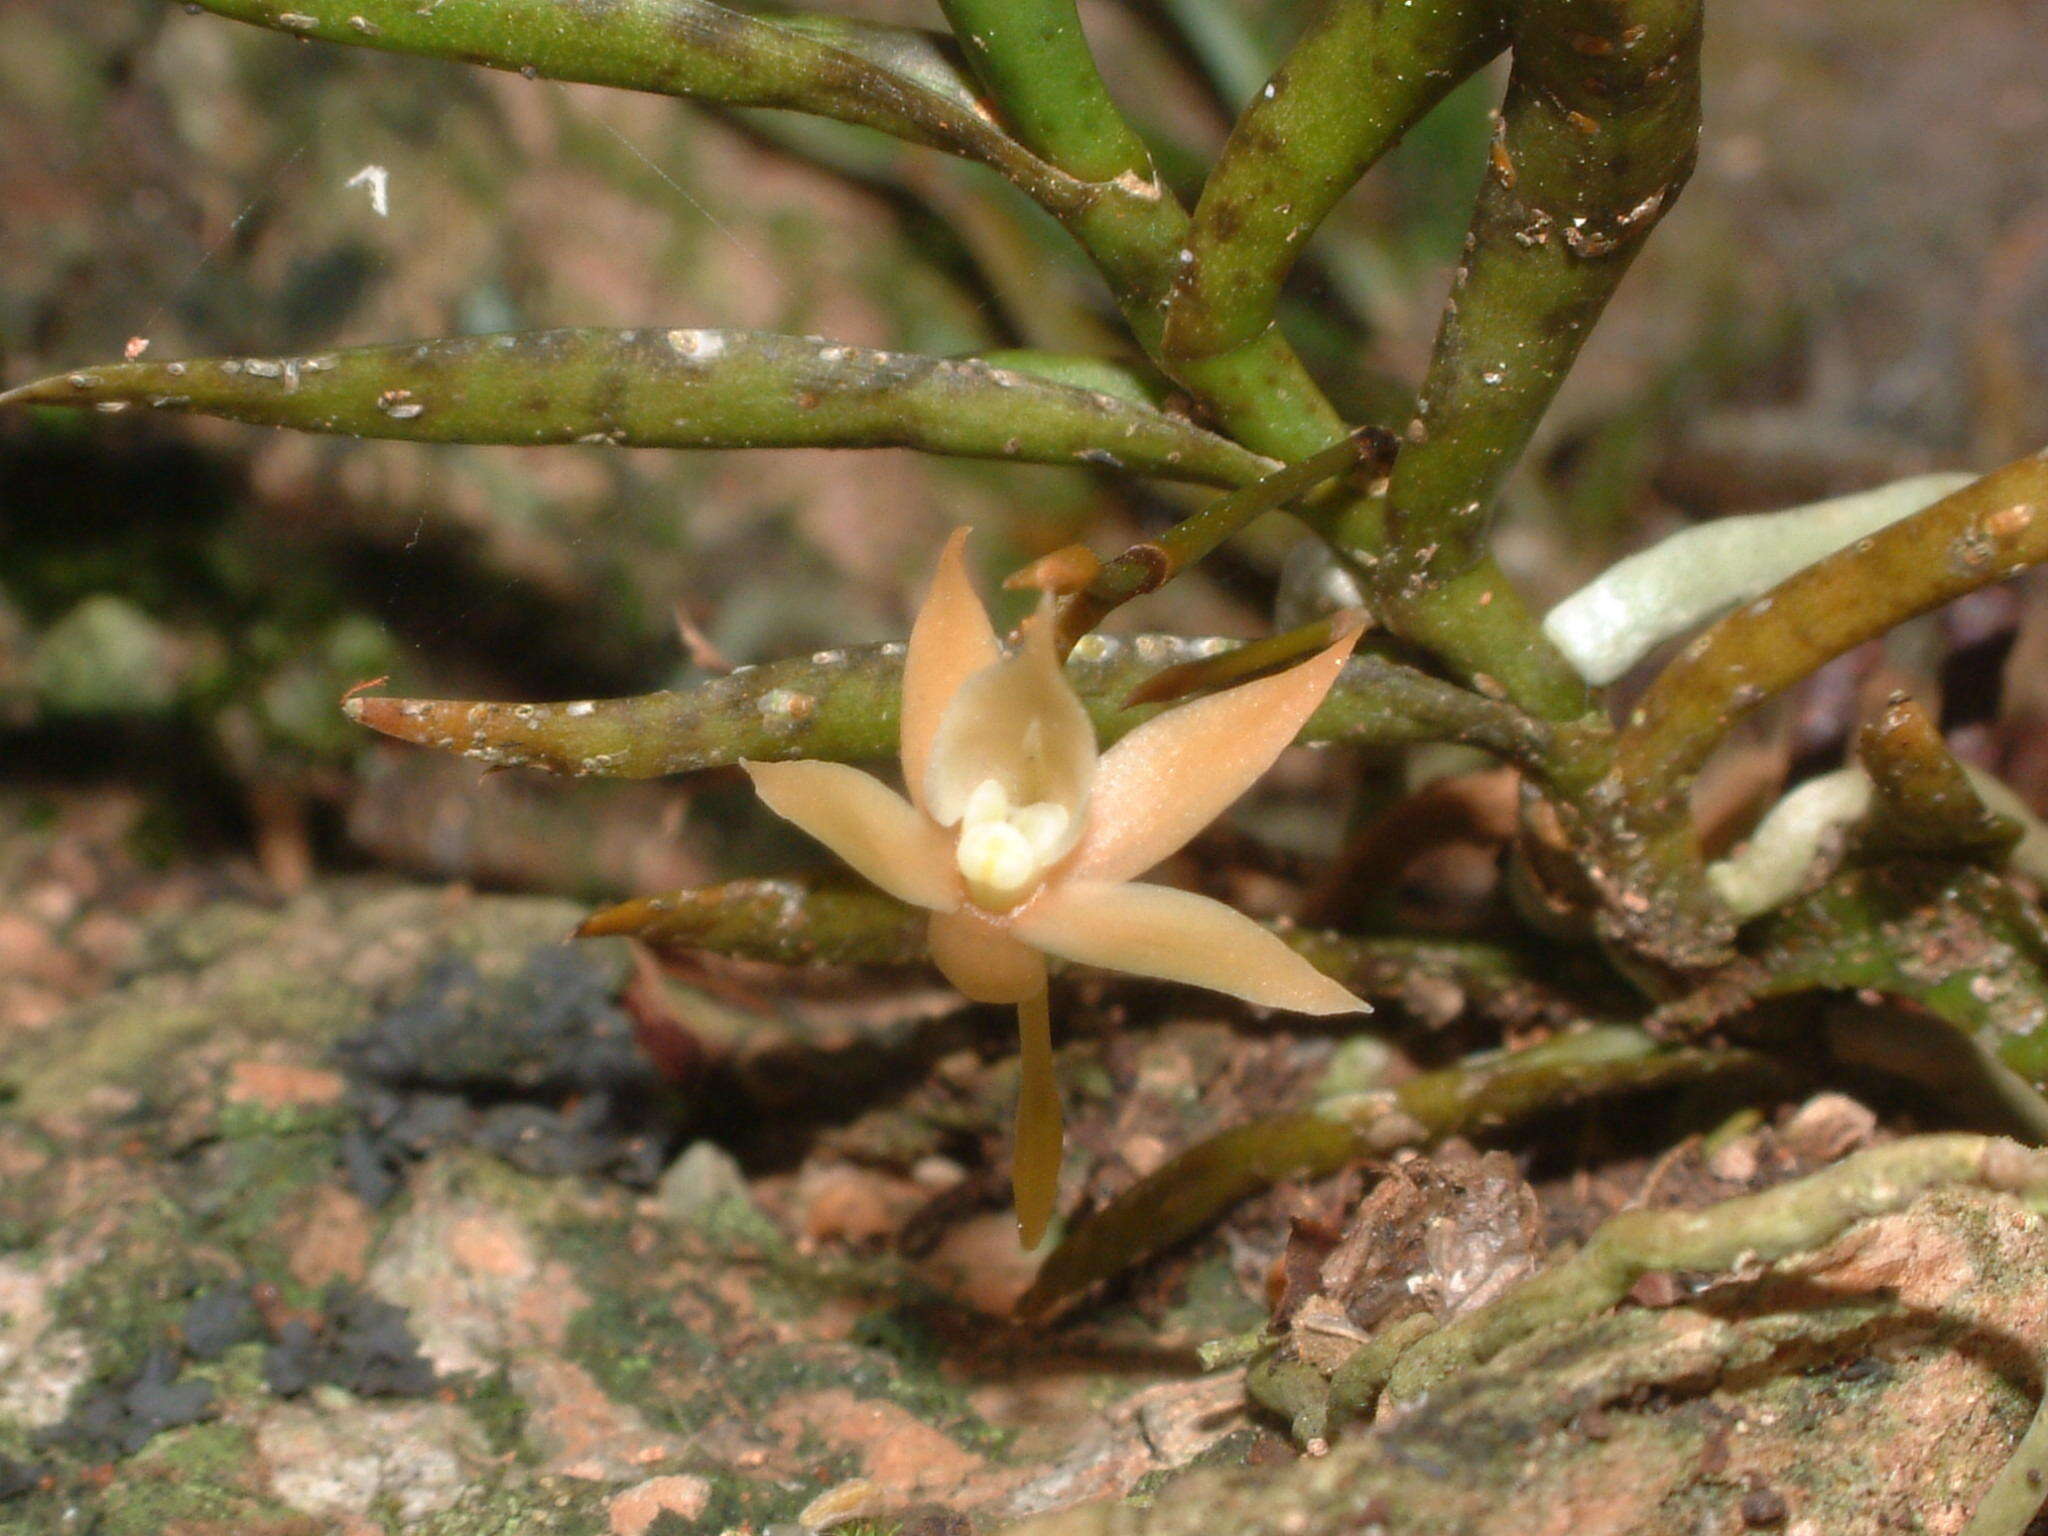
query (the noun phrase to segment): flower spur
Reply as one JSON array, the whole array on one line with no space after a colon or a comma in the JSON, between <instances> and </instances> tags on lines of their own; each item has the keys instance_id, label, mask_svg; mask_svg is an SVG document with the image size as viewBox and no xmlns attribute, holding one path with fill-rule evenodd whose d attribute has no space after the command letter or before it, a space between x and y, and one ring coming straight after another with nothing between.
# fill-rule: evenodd
<instances>
[{"instance_id":1,"label":"flower spur","mask_svg":"<svg viewBox=\"0 0 2048 1536\"><path fill-rule=\"evenodd\" d=\"M1060 666L1044 614L1025 624L1019 648L1006 655L965 572L965 529L950 538L909 640L902 689L900 754L909 800L857 768L825 761L745 762L764 804L821 842L885 893L929 911L929 954L950 983L973 1001L1018 1006L1022 1065L1011 1163L1015 1206L1025 1247L1037 1247L1055 1205L1062 1140L1061 1111L1053 1073L1045 956L1205 987L1264 1006L1320 1015L1370 1008L1244 914L1206 896L1132 880L1182 847L1270 766L1325 697L1356 640L1356 629L1288 670L1173 708L1142 725L1098 757L1093 727Z\"/></svg>"}]
</instances>

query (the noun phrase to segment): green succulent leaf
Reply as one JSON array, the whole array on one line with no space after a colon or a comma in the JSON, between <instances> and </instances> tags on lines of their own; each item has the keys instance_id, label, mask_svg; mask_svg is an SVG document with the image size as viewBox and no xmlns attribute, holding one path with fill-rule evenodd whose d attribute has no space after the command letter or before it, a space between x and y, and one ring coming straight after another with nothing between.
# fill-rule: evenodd
<instances>
[{"instance_id":1,"label":"green succulent leaf","mask_svg":"<svg viewBox=\"0 0 2048 1536\"><path fill-rule=\"evenodd\" d=\"M2048 458L2029 456L2007 465L1795 572L1757 601L1719 620L1661 673L1634 712L1617 748L1623 774L1646 789L1645 799L1667 795L1704 763L1736 720L1835 658L1913 617L2048 560Z\"/></svg>"},{"instance_id":2,"label":"green succulent leaf","mask_svg":"<svg viewBox=\"0 0 2048 1536\"><path fill-rule=\"evenodd\" d=\"M923 961L928 914L865 886L823 885L788 879L752 879L627 901L596 912L578 928L578 937L630 936L666 955L701 951L784 964L909 965Z\"/></svg>"},{"instance_id":3,"label":"green succulent leaf","mask_svg":"<svg viewBox=\"0 0 2048 1536\"><path fill-rule=\"evenodd\" d=\"M1504 617L1486 539L1498 495L1638 250L1681 191L1694 164L1700 118L1701 0L1652 0L1623 7L1601 0L1517 0L1509 8L1515 62L1497 136L1414 422L1383 507L1360 509L1347 526L1354 547L1389 552L1375 567L1376 589L1391 628L1445 656L1463 673L1487 672L1514 697L1554 719L1584 714L1588 698L1578 673L1543 639L1527 636L1527 615Z\"/></svg>"},{"instance_id":4,"label":"green succulent leaf","mask_svg":"<svg viewBox=\"0 0 2048 1536\"><path fill-rule=\"evenodd\" d=\"M1424 0L1393 7L1376 0L1336 0L1309 29L1236 125L1220 159L1204 184L1168 317L1165 350L1178 360L1206 357L1250 342L1272 325L1284 280L1308 240L1340 197L1440 99L1506 45L1506 31L1492 0Z\"/></svg>"},{"instance_id":5,"label":"green succulent leaf","mask_svg":"<svg viewBox=\"0 0 2048 1536\"><path fill-rule=\"evenodd\" d=\"M1115 106L1097 69L1074 0L940 0L953 29L966 46L970 64L1015 125L1022 140L1054 164L1087 181L1106 182L1125 176L1149 183L1155 178L1148 149Z\"/></svg>"},{"instance_id":6,"label":"green succulent leaf","mask_svg":"<svg viewBox=\"0 0 2048 1536\"><path fill-rule=\"evenodd\" d=\"M51 404L179 411L302 430L397 440L517 445L591 443L670 448L907 447L935 453L1053 464L1096 464L1198 483L1233 486L1257 480L1275 464L1179 417L1118 397L970 359L946 359L745 330L652 329L622 331L571 329L450 338L305 356L114 362L31 383L0 397L0 404Z\"/></svg>"},{"instance_id":7,"label":"green succulent leaf","mask_svg":"<svg viewBox=\"0 0 2048 1536\"><path fill-rule=\"evenodd\" d=\"M564 774L644 779L755 760L810 758L854 762L891 757L898 745L903 646L888 643L749 667L691 689L611 699L541 704L356 697L344 704L349 717L396 738L461 754L495 766L527 766ZM1380 656L1355 656L1301 735L1303 741L1391 745L1448 740L1476 745L1516 761L1540 756L1543 740L1520 713ZM1106 743L1159 712L1157 706L1127 704L1131 692L1158 671L1226 650L1237 642L1152 635L1125 640L1095 635L1078 644L1068 664L1070 678Z\"/></svg>"},{"instance_id":8,"label":"green succulent leaf","mask_svg":"<svg viewBox=\"0 0 2048 1536\"><path fill-rule=\"evenodd\" d=\"M1523 1050L1483 1052L1450 1067L1415 1075L1390 1090L1327 1102L1311 1112L1271 1117L1232 1127L1186 1150L1079 1223L1049 1255L1019 1306L1028 1315L1052 1311L1097 1281L1110 1278L1205 1227L1239 1201L1289 1177L1315 1178L1336 1171L1352 1160L1522 1120L1537 1113L1595 1099L1768 1070L1759 1056L1739 1050L1665 1046L1632 1026L1604 1025L1579 1030Z\"/></svg>"},{"instance_id":9,"label":"green succulent leaf","mask_svg":"<svg viewBox=\"0 0 2048 1536\"><path fill-rule=\"evenodd\" d=\"M198 0L207 11L298 37L458 61L560 79L699 99L728 105L783 108L865 126L995 165L1023 181L1058 177L1002 132L985 110L951 40L922 30L823 16L763 13L710 0L613 0L600 6L569 0L374 0Z\"/></svg>"}]
</instances>

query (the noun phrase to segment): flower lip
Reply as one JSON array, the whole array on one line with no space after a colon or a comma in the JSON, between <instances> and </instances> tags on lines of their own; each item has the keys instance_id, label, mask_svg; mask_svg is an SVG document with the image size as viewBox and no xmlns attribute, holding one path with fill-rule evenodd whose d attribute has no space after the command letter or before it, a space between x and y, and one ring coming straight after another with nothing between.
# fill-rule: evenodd
<instances>
[{"instance_id":1,"label":"flower lip","mask_svg":"<svg viewBox=\"0 0 2048 1536\"><path fill-rule=\"evenodd\" d=\"M956 849L956 865L975 904L991 911L1005 911L1033 892L1073 845L1072 817L1062 804L1042 800L1014 807L1002 781L991 778L983 780L969 796L960 821Z\"/></svg>"},{"instance_id":2,"label":"flower lip","mask_svg":"<svg viewBox=\"0 0 2048 1536\"><path fill-rule=\"evenodd\" d=\"M932 739L922 797L928 813L941 827L960 827L963 850L971 838L975 860L993 856L1021 870L1023 850L1029 849L1034 873L1042 874L1071 850L1082 834L1098 757L1093 726L1058 663L1045 613L1028 620L1020 649L964 679L945 708Z\"/></svg>"}]
</instances>

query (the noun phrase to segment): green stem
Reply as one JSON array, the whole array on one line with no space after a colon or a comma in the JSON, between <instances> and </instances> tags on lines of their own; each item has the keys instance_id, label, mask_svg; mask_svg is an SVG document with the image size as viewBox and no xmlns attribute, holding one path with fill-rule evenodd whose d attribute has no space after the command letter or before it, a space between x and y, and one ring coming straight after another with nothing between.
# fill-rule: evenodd
<instances>
[{"instance_id":1,"label":"green stem","mask_svg":"<svg viewBox=\"0 0 2048 1536\"><path fill-rule=\"evenodd\" d=\"M1109 96L1082 29L1074 0L941 0L941 5L972 66L1025 146L1080 180L1100 183L1128 177L1152 185L1157 179L1147 148Z\"/></svg>"},{"instance_id":2,"label":"green stem","mask_svg":"<svg viewBox=\"0 0 2048 1536\"><path fill-rule=\"evenodd\" d=\"M1980 796L1966 768L1954 757L1930 712L1911 698L1897 697L1858 734L1858 754L1872 782L1872 802L1857 839L1859 856L1872 859L1905 854L2001 863L2024 835L2020 823L1995 813Z\"/></svg>"},{"instance_id":3,"label":"green stem","mask_svg":"<svg viewBox=\"0 0 2048 1536\"><path fill-rule=\"evenodd\" d=\"M1141 146L1106 95L1074 19L1072 0L958 0L955 19L977 44L975 67L996 84L1006 111L1079 170L1054 165L996 128L942 45L923 33L799 16L758 16L708 0L627 0L595 9L565 0L444 0L425 8L406 0L365 0L333 15L285 8L297 0L211 0L218 13L304 37L425 54L740 105L771 106L842 118L976 159L998 170L1060 220L1107 279L1139 342L1156 361L1161 358L1166 303L1190 225L1185 211L1152 175ZM1171 373L1250 455L1293 462L1341 440L1346 427L1278 332L1269 332L1224 355L1189 361ZM1474 592L1472 651L1497 662L1468 669L1496 679L1509 698L1543 700L1543 688L1529 683L1517 658L1541 650L1525 612L1506 594L1485 607ZM1341 511L1311 515L1325 537L1334 535Z\"/></svg>"},{"instance_id":4,"label":"green stem","mask_svg":"<svg viewBox=\"0 0 2048 1536\"><path fill-rule=\"evenodd\" d=\"M1169 703L1197 693L1210 692L1287 667L1325 648L1358 622L1354 612L1329 615L1247 643L1235 649L1168 668L1147 679L1127 697L1126 704Z\"/></svg>"},{"instance_id":5,"label":"green stem","mask_svg":"<svg viewBox=\"0 0 2048 1536\"><path fill-rule=\"evenodd\" d=\"M2016 462L1791 576L1766 596L1719 621L1661 673L1632 715L1616 746L1616 780L1630 786L1630 798L1658 816L1667 835L1690 837L1684 802L1689 782L1737 720L1832 659L1919 614L2048 559L2048 459L2034 456Z\"/></svg>"},{"instance_id":6,"label":"green stem","mask_svg":"<svg viewBox=\"0 0 2048 1536\"><path fill-rule=\"evenodd\" d=\"M1233 1128L1182 1153L1080 1223L1050 1255L1019 1306L1026 1315L1047 1313L1095 1282L1124 1271L1208 1225L1240 1200L1288 1177L1323 1177L1359 1157L1378 1156L1452 1135L1494 1129L1541 1111L1608 1094L1641 1091L1759 1070L1761 1059L1745 1051L1663 1047L1639 1029L1616 1025L1585 1029L1525 1050L1483 1053L1447 1069L1418 1074L1392 1089L1325 1104L1315 1113L1281 1116Z\"/></svg>"},{"instance_id":7,"label":"green stem","mask_svg":"<svg viewBox=\"0 0 2048 1536\"><path fill-rule=\"evenodd\" d=\"M1373 586L1386 621L1469 676L1490 675L1511 697L1555 719L1581 717L1590 703L1583 682L1547 641L1525 638L1526 615L1478 614L1482 594L1494 610L1513 600L1487 562L1486 540L1500 490L1636 252L1684 184L1693 164L1699 120L1700 0L1516 0L1511 7L1515 61L1500 129L1419 405L1383 508L1361 508L1346 528L1348 543L1374 563Z\"/></svg>"},{"instance_id":8,"label":"green stem","mask_svg":"<svg viewBox=\"0 0 2048 1536\"><path fill-rule=\"evenodd\" d=\"M1522 1283L1496 1301L1448 1324L1415 1345L1394 1372L1386 1391L1397 1401L1408 1401L1543 1329L1590 1317L1619 1303L1643 1275L1655 1271L1722 1271L1741 1263L1770 1263L1823 1246L1858 1221L1900 1210L1929 1190L1958 1184L2026 1194L2048 1190L2048 1155L2000 1138L1955 1134L1918 1137L1857 1154L1805 1179L1697 1210L1629 1211L1608 1220L1577 1256Z\"/></svg>"},{"instance_id":9,"label":"green stem","mask_svg":"<svg viewBox=\"0 0 2048 1536\"><path fill-rule=\"evenodd\" d=\"M693 448L909 446L927 452L1022 462L1096 464L1228 487L1254 482L1273 469L1271 462L1191 423L1144 404L972 359L945 359L759 332L652 328L634 331L562 330L450 338L297 357L117 362L43 380L0 395L0 404L123 405L205 414L266 425L396 440L524 445L570 443Z\"/></svg>"},{"instance_id":10,"label":"green stem","mask_svg":"<svg viewBox=\"0 0 2048 1536\"><path fill-rule=\"evenodd\" d=\"M732 105L782 108L854 123L990 164L1038 196L1053 195L1063 177L990 123L950 41L912 28L875 25L822 16L760 15L712 0L610 0L601 6L560 0L352 0L345 4L309 4L304 0L194 0L215 14L303 38L464 62L565 80L687 97Z\"/></svg>"},{"instance_id":11,"label":"green stem","mask_svg":"<svg viewBox=\"0 0 2048 1536\"><path fill-rule=\"evenodd\" d=\"M1507 38L1494 0L1413 0L1398 6L1379 0L1334 0L1308 30L1237 123L1197 203L1169 313L1165 344L1168 355L1183 362L1211 357L1249 343L1273 325L1283 282L1308 241L1339 198L1443 96L1501 49Z\"/></svg>"},{"instance_id":12,"label":"green stem","mask_svg":"<svg viewBox=\"0 0 2048 1536\"><path fill-rule=\"evenodd\" d=\"M1027 145L1069 174L1092 184L1087 198L1043 200L1104 273L1141 347L1161 361L1165 306L1188 230L1187 212L1159 180L1143 145L1108 95L1081 31L1073 0L945 0L946 10L975 68ZM1209 359L1169 370L1233 436L1255 452L1292 462L1339 441L1345 426L1283 338L1272 333L1226 358Z\"/></svg>"},{"instance_id":13,"label":"green stem","mask_svg":"<svg viewBox=\"0 0 2048 1536\"><path fill-rule=\"evenodd\" d=\"M782 878L742 880L626 901L594 912L578 930L578 937L630 936L662 953L680 956L699 951L785 964L908 966L927 958L927 914L865 886ZM1584 1015L1588 998L1604 1000L1612 984L1582 964L1560 979L1556 955L1467 941L1372 938L1276 924L1275 931L1315 967L1363 997L1392 1006L1425 1031L1470 1015L1507 1029L1563 1028Z\"/></svg>"},{"instance_id":14,"label":"green stem","mask_svg":"<svg viewBox=\"0 0 2048 1536\"><path fill-rule=\"evenodd\" d=\"M755 879L631 900L595 912L578 927L576 937L631 936L661 953L678 954L700 951L783 964L910 965L924 961L928 915L866 886L819 885L790 879Z\"/></svg>"},{"instance_id":15,"label":"green stem","mask_svg":"<svg viewBox=\"0 0 2048 1536\"><path fill-rule=\"evenodd\" d=\"M520 766L579 776L648 778L734 764L741 759L867 761L897 753L903 650L895 644L843 650L750 667L690 689L619 698L540 704L354 696L343 705L349 718L398 739L446 750L498 767ZM1548 738L1523 714L1381 656L1354 656L1300 736L1301 741L1400 745L1455 740L1521 763L1540 761ZM1230 650L1237 642L1154 635L1122 639L1097 635L1083 641L1068 662L1069 675L1104 743L1115 740L1158 712L1157 706L1128 704L1133 690L1163 669Z\"/></svg>"},{"instance_id":16,"label":"green stem","mask_svg":"<svg viewBox=\"0 0 2048 1536\"><path fill-rule=\"evenodd\" d=\"M1380 428L1358 428L1332 446L1214 501L1152 540L1134 546L1104 566L1089 584L1060 605L1055 639L1064 651L1126 601L1154 591L1206 556L1254 519L1309 494L1330 480L1355 473L1374 479L1384 475L1393 463L1395 444Z\"/></svg>"}]
</instances>

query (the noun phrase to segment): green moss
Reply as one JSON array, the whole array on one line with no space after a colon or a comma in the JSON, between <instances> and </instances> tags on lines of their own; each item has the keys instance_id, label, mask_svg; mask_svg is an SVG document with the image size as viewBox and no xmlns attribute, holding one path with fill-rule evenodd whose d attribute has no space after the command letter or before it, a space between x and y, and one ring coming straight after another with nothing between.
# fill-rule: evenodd
<instances>
[{"instance_id":1,"label":"green moss","mask_svg":"<svg viewBox=\"0 0 2048 1536\"><path fill-rule=\"evenodd\" d=\"M494 1456L526 1460L531 1452L524 1433L528 1412L526 1403L513 1388L506 1373L500 1371L469 1382L462 1395L461 1405L482 1429L489 1449Z\"/></svg>"},{"instance_id":2,"label":"green moss","mask_svg":"<svg viewBox=\"0 0 2048 1536\"><path fill-rule=\"evenodd\" d=\"M195 1261L187 1217L171 1202L154 1198L129 1211L99 1262L84 1267L54 1298L53 1313L58 1326L80 1329L93 1343L95 1378L107 1382L133 1373L149 1349L163 1342L204 1273Z\"/></svg>"},{"instance_id":3,"label":"green moss","mask_svg":"<svg viewBox=\"0 0 2048 1536\"><path fill-rule=\"evenodd\" d=\"M274 910L228 901L206 904L172 926L153 936L153 950L165 969L198 969L223 959L236 950L260 943L274 932L279 918Z\"/></svg>"},{"instance_id":4,"label":"green moss","mask_svg":"<svg viewBox=\"0 0 2048 1536\"><path fill-rule=\"evenodd\" d=\"M670 1230L653 1245L627 1243L627 1222L572 1219L554 1225L549 1247L576 1266L580 1287L592 1300L571 1321L566 1351L616 1399L632 1404L658 1426L686 1436L736 1412L763 1417L789 1395L836 1390L892 1402L962 1443L986 1453L1000 1453L1010 1437L975 1414L963 1389L939 1375L938 1347L910 1301L872 1317L873 1338L853 1342L761 1343L725 1352L719 1340L754 1333L710 1287L693 1292L691 1313L721 1320L711 1333L677 1316L677 1281L699 1264L730 1268L731 1258L706 1252L701 1238ZM749 1301L762 1317L801 1323L852 1290L877 1295L886 1275L821 1273L815 1264L770 1261L749 1266Z\"/></svg>"},{"instance_id":5,"label":"green moss","mask_svg":"<svg viewBox=\"0 0 2048 1536\"><path fill-rule=\"evenodd\" d=\"M268 1340L251 1341L233 1346L219 1359L212 1361L187 1361L185 1377L204 1380L214 1385L216 1402L226 1404L260 1401L268 1397L270 1389L263 1373L263 1362L269 1348Z\"/></svg>"},{"instance_id":6,"label":"green moss","mask_svg":"<svg viewBox=\"0 0 2048 1536\"><path fill-rule=\"evenodd\" d=\"M166 1470L182 1477L221 1484L230 1483L248 1468L254 1454L254 1439L244 1427L222 1423L208 1423L162 1435L134 1460L133 1468L138 1471Z\"/></svg>"},{"instance_id":7,"label":"green moss","mask_svg":"<svg viewBox=\"0 0 2048 1536\"><path fill-rule=\"evenodd\" d=\"M1965 1240L1979 1278L1978 1283L1996 1294L2030 1296L2038 1294L2041 1279L2037 1271L2010 1261L2014 1245L2011 1228L2015 1219L2039 1224L2043 1218L2039 1212L2020 1213L2020 1203L2007 1196L1990 1199L1965 1191L1939 1191L1926 1197L1926 1202Z\"/></svg>"},{"instance_id":8,"label":"green moss","mask_svg":"<svg viewBox=\"0 0 2048 1536\"><path fill-rule=\"evenodd\" d=\"M1263 1444L1271 1444L1271 1436L1258 1428L1246 1427L1234 1430L1182 1466L1159 1469L1146 1474L1135 1483L1126 1497L1126 1502L1142 1506L1148 1504L1166 1487L1187 1474L1211 1468L1240 1468L1249 1465L1252 1452Z\"/></svg>"},{"instance_id":9,"label":"green moss","mask_svg":"<svg viewBox=\"0 0 2048 1536\"><path fill-rule=\"evenodd\" d=\"M883 1352L903 1368L914 1371L936 1370L943 1359L944 1345L924 1315L912 1306L893 1306L869 1313L856 1320L851 1331L852 1342Z\"/></svg>"},{"instance_id":10,"label":"green moss","mask_svg":"<svg viewBox=\"0 0 2048 1536\"><path fill-rule=\"evenodd\" d=\"M29 1250L38 1245L54 1225L53 1212L59 1209L56 1185L61 1164L53 1157L38 1170L0 1182L0 1253ZM42 1138L30 1137L30 1145L36 1145ZM0 1106L4 1106L4 1094L0 1094ZM42 1146L35 1146L39 1152L47 1149Z\"/></svg>"},{"instance_id":11,"label":"green moss","mask_svg":"<svg viewBox=\"0 0 2048 1536\"><path fill-rule=\"evenodd\" d=\"M127 1086L157 1101L179 1059L205 1041L289 1039L319 1047L365 1025L428 959L452 952L471 957L487 977L518 970L541 945L556 946L579 918L582 910L566 902L486 897L452 909L430 892L337 886L297 900L279 911L232 903L215 903L152 937L152 972L30 1040L8 1064L6 1077L18 1087L20 1112L31 1119L72 1110L96 1087ZM337 964L340 953L368 957L389 954L388 972L374 988ZM578 953L616 977L626 965L623 943L582 945ZM390 952L394 933L418 938L400 954Z\"/></svg>"},{"instance_id":12,"label":"green moss","mask_svg":"<svg viewBox=\"0 0 2048 1536\"><path fill-rule=\"evenodd\" d=\"M572 1479L543 1478L534 1483L472 1487L453 1508L406 1525L408 1536L586 1536L607 1529L604 1506L613 1490L603 1485Z\"/></svg>"},{"instance_id":13,"label":"green moss","mask_svg":"<svg viewBox=\"0 0 2048 1536\"><path fill-rule=\"evenodd\" d=\"M92 1011L84 1027L53 1032L46 1049L43 1041L33 1041L12 1066L21 1112L31 1117L60 1113L82 1102L90 1090L101 1085L124 1085L162 1070L162 1064L205 1036L214 1024L214 1016L204 1008L173 1002L169 995L153 993L142 1006L124 1006L120 1000Z\"/></svg>"},{"instance_id":14,"label":"green moss","mask_svg":"<svg viewBox=\"0 0 2048 1536\"><path fill-rule=\"evenodd\" d=\"M313 1300L288 1278L288 1216L313 1188L333 1179L338 1160L338 1137L328 1131L293 1135L257 1134L223 1142L212 1148L195 1173L196 1186L189 1198L193 1221L208 1241L230 1249L254 1274L277 1281L295 1303Z\"/></svg>"},{"instance_id":15,"label":"green moss","mask_svg":"<svg viewBox=\"0 0 2048 1536\"><path fill-rule=\"evenodd\" d=\"M1218 1252L1190 1267L1180 1296L1163 1325L1177 1333L1197 1337L1223 1337L1242 1333L1263 1324L1267 1315L1261 1302L1248 1295L1238 1280L1227 1254Z\"/></svg>"},{"instance_id":16,"label":"green moss","mask_svg":"<svg viewBox=\"0 0 2048 1536\"><path fill-rule=\"evenodd\" d=\"M126 1464L98 1503L95 1536L158 1536L182 1528L203 1527L253 1533L273 1526L286 1527L293 1517L289 1509L259 1492L255 1449L249 1432L237 1426L211 1423L165 1434Z\"/></svg>"},{"instance_id":17,"label":"green moss","mask_svg":"<svg viewBox=\"0 0 2048 1536\"><path fill-rule=\"evenodd\" d=\"M703 1512L692 1522L671 1515L662 1517L650 1530L649 1536L709 1536L736 1528L756 1530L792 1522L808 1503L839 1479L835 1472L819 1477L755 1481L724 1474L711 1478L712 1493ZM851 1475L851 1467L842 1467L836 1470Z\"/></svg>"},{"instance_id":18,"label":"green moss","mask_svg":"<svg viewBox=\"0 0 2048 1536\"><path fill-rule=\"evenodd\" d=\"M565 1351L585 1367L611 1397L638 1405L655 1422L680 1431L698 1427L709 1414L687 1415L681 1402L664 1386L701 1380L718 1367L719 1355L715 1344L681 1323L667 1297L639 1288L616 1274L593 1274L587 1262L578 1266L586 1278L583 1288L593 1300L571 1320Z\"/></svg>"},{"instance_id":19,"label":"green moss","mask_svg":"<svg viewBox=\"0 0 2048 1536\"><path fill-rule=\"evenodd\" d=\"M44 1536L67 1529L68 1511L74 1502L61 1493L33 1493L0 1505L0 1536Z\"/></svg>"},{"instance_id":20,"label":"green moss","mask_svg":"<svg viewBox=\"0 0 2048 1536\"><path fill-rule=\"evenodd\" d=\"M223 1105L215 1125L216 1133L225 1141L251 1141L342 1131L352 1118L345 1106L338 1104L292 1104L273 1106L256 1103L230 1103Z\"/></svg>"}]
</instances>

